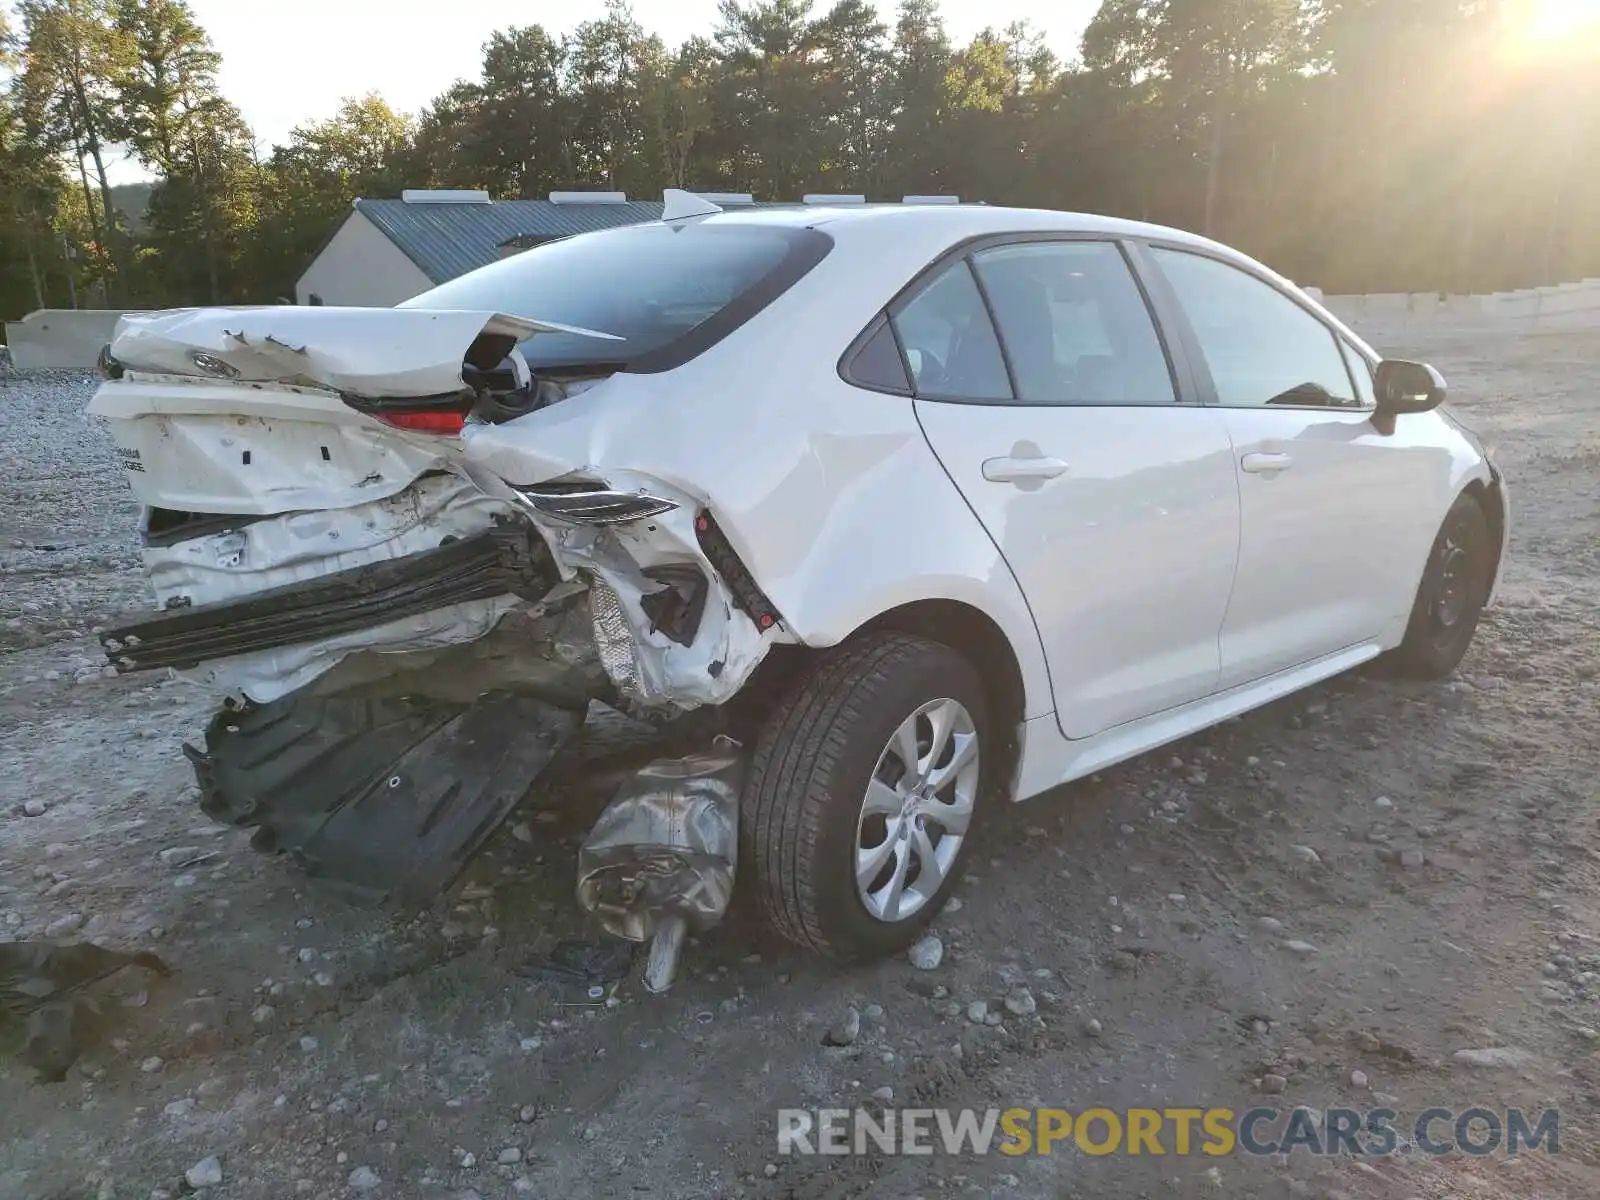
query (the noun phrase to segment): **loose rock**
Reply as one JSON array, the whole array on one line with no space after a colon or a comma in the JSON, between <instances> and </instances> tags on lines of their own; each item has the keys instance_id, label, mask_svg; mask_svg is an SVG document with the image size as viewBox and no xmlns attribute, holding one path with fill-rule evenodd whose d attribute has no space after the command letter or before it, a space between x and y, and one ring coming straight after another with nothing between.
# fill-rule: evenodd
<instances>
[{"instance_id":1,"label":"loose rock","mask_svg":"<svg viewBox=\"0 0 1600 1200\"><path fill-rule=\"evenodd\" d=\"M847 1008L844 1017L827 1032L824 1039L824 1045L836 1047L845 1047L853 1044L859 1036L861 1020L860 1012L852 1006Z\"/></svg>"},{"instance_id":2,"label":"loose rock","mask_svg":"<svg viewBox=\"0 0 1600 1200\"><path fill-rule=\"evenodd\" d=\"M942 962L944 951L942 940L938 936L929 934L919 939L910 947L908 954L909 962L915 969L929 971L936 969Z\"/></svg>"},{"instance_id":3,"label":"loose rock","mask_svg":"<svg viewBox=\"0 0 1600 1200\"><path fill-rule=\"evenodd\" d=\"M1280 1094L1287 1088L1287 1080L1284 1076L1273 1073L1269 1073L1262 1076L1258 1082L1258 1089L1265 1094Z\"/></svg>"},{"instance_id":4,"label":"loose rock","mask_svg":"<svg viewBox=\"0 0 1600 1200\"><path fill-rule=\"evenodd\" d=\"M1301 845L1295 845L1290 847L1290 852L1293 857L1310 865L1321 865L1322 860L1316 851L1309 846Z\"/></svg>"},{"instance_id":5,"label":"loose rock","mask_svg":"<svg viewBox=\"0 0 1600 1200\"><path fill-rule=\"evenodd\" d=\"M1017 987L1007 994L1003 1002L1007 1011L1017 1016L1024 1016L1032 1014L1037 1010L1037 1002L1027 987Z\"/></svg>"},{"instance_id":6,"label":"loose rock","mask_svg":"<svg viewBox=\"0 0 1600 1200\"><path fill-rule=\"evenodd\" d=\"M347 1179L350 1187L358 1191L369 1191L381 1185L381 1179L377 1172L368 1166L359 1166L352 1171Z\"/></svg>"},{"instance_id":7,"label":"loose rock","mask_svg":"<svg viewBox=\"0 0 1600 1200\"><path fill-rule=\"evenodd\" d=\"M23 808L25 815L32 817L42 816L47 811L48 807L45 801L38 799L30 799L24 803Z\"/></svg>"},{"instance_id":8,"label":"loose rock","mask_svg":"<svg viewBox=\"0 0 1600 1200\"><path fill-rule=\"evenodd\" d=\"M45 937L49 939L60 938L79 929L84 923L84 916L79 913L69 913L47 924L44 931Z\"/></svg>"},{"instance_id":9,"label":"loose rock","mask_svg":"<svg viewBox=\"0 0 1600 1200\"><path fill-rule=\"evenodd\" d=\"M224 1178L222 1166L218 1157L208 1156L189 1168L185 1173L185 1179L189 1186L197 1190L220 1185Z\"/></svg>"},{"instance_id":10,"label":"loose rock","mask_svg":"<svg viewBox=\"0 0 1600 1200\"><path fill-rule=\"evenodd\" d=\"M1504 1047L1477 1049L1464 1049L1456 1052L1452 1057L1455 1062L1462 1065L1496 1069L1512 1068L1522 1066L1532 1061L1532 1055L1520 1049Z\"/></svg>"}]
</instances>

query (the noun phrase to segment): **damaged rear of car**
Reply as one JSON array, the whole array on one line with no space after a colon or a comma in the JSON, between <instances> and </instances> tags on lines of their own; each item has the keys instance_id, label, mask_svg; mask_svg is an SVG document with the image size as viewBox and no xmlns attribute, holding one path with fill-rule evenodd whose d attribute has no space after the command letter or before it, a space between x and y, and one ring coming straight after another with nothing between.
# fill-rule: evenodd
<instances>
[{"instance_id":1,"label":"damaged rear of car","mask_svg":"<svg viewBox=\"0 0 1600 1200\"><path fill-rule=\"evenodd\" d=\"M105 652L120 673L168 668L227 697L199 747L186 746L211 816L255 829L259 848L290 853L306 870L367 894L424 898L446 887L578 729L592 700L660 721L724 702L743 686L782 631L781 619L733 554L702 497L679 482L605 462L565 462L473 438L547 407L581 403L626 370L642 376L697 353L756 311L825 254L828 240L803 229L745 230L682 242L664 225L544 248L540 272L509 259L395 309L280 308L189 310L124 318L102 360L105 381L89 409L106 419L142 511L143 555L160 614L103 634ZM511 290L524 312L548 303L562 320L508 316L487 305ZM652 295L648 305L626 300L621 288Z\"/></svg>"}]
</instances>

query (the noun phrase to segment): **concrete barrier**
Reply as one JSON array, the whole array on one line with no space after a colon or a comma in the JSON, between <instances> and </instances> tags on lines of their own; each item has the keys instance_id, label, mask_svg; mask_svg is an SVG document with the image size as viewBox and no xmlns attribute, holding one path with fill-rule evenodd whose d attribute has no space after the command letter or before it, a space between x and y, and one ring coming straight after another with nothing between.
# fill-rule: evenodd
<instances>
[{"instance_id":1,"label":"concrete barrier","mask_svg":"<svg viewBox=\"0 0 1600 1200\"><path fill-rule=\"evenodd\" d=\"M108 310L44 310L33 311L19 321L5 323L6 337L17 370L66 370L93 369L103 346L110 341L116 324L124 312Z\"/></svg>"},{"instance_id":2,"label":"concrete barrier","mask_svg":"<svg viewBox=\"0 0 1600 1200\"><path fill-rule=\"evenodd\" d=\"M1487 324L1533 328L1572 329L1600 328L1600 280L1588 279L1576 282L1483 295L1442 295L1433 293L1326 296L1323 302L1330 311L1352 325L1370 324L1382 328L1406 325L1446 324L1464 327Z\"/></svg>"}]
</instances>

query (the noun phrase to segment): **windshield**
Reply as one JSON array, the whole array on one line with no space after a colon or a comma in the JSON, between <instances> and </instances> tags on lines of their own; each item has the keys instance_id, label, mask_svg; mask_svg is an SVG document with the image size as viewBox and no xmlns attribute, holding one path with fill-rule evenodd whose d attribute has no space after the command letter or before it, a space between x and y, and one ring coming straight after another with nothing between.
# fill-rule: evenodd
<instances>
[{"instance_id":1,"label":"windshield","mask_svg":"<svg viewBox=\"0 0 1600 1200\"><path fill-rule=\"evenodd\" d=\"M402 308L489 310L616 334L622 342L558 333L538 333L520 346L532 369L602 364L642 371L670 369L704 351L781 294L825 256L833 243L821 232L793 226L695 223L673 225L654 223L579 235L544 244L474 271L401 303Z\"/></svg>"}]
</instances>

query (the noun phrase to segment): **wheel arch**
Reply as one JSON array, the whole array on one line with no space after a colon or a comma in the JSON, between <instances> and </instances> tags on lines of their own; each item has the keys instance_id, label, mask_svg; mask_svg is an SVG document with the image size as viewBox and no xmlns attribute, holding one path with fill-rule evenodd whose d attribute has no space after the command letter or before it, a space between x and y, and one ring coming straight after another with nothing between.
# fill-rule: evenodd
<instances>
[{"instance_id":1,"label":"wheel arch","mask_svg":"<svg viewBox=\"0 0 1600 1200\"><path fill-rule=\"evenodd\" d=\"M1473 497L1483 511L1489 527L1492 556L1490 596L1491 602L1497 590L1503 567L1504 552L1506 548L1509 516L1508 506L1502 481L1498 472L1492 472L1488 480L1472 479L1463 490L1463 494Z\"/></svg>"},{"instance_id":2,"label":"wheel arch","mask_svg":"<svg viewBox=\"0 0 1600 1200\"><path fill-rule=\"evenodd\" d=\"M908 602L875 615L852 631L840 644L865 634L890 631L917 635L950 647L965 658L982 678L1000 754L1001 769L992 778L992 796L1008 800L1014 797L1023 747L1022 733L1027 717L1027 694L1023 668L1014 646L998 622L973 604L951 599L923 599ZM762 721L797 678L828 649L800 646L776 646L732 703L738 725L744 729Z\"/></svg>"}]
</instances>

